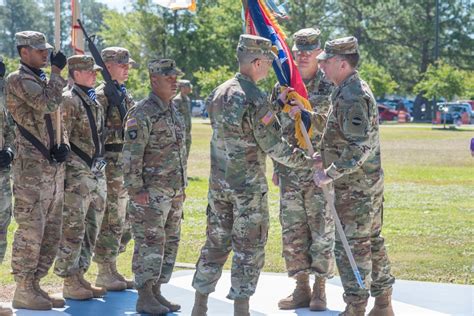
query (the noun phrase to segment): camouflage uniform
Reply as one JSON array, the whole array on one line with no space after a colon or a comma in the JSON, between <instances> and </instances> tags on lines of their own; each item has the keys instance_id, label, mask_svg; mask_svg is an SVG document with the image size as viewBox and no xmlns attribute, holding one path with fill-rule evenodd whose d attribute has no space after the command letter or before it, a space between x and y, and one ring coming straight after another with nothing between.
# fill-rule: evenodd
<instances>
[{"instance_id":1,"label":"camouflage uniform","mask_svg":"<svg viewBox=\"0 0 474 316\"><path fill-rule=\"evenodd\" d=\"M23 279L32 278L40 279L46 275L54 260L57 251L61 233L63 203L64 197L64 165L52 163L31 143L17 131L15 140L17 155L13 165L13 190L15 201L13 213L18 226L14 236L12 256L12 270L17 282ZM47 148L51 148L54 143L54 129L56 125L54 112L58 109L62 98L62 90L67 83L60 75L52 73L49 81L40 69L33 69L22 63L18 70L10 74L6 80L6 106L16 123L24 128L37 138ZM43 33L26 31L17 34L17 45L35 45L39 44L48 49ZM67 135L63 132L63 143L67 143Z\"/></svg>"},{"instance_id":2,"label":"camouflage uniform","mask_svg":"<svg viewBox=\"0 0 474 316\"><path fill-rule=\"evenodd\" d=\"M107 204L103 221L99 236L96 245L94 261L101 264L104 263L114 262L118 256L123 234L129 236L123 243L125 247L130 238L129 230L130 228L127 217L128 195L123 183L123 160L122 156L123 138L123 124L117 106L110 104L104 90L106 84L101 84L97 89L97 98L102 105L106 116L106 125L105 156L108 163L106 167L107 189ZM116 47L110 47L103 50L101 54L104 62L115 62L120 64L135 63L130 57L129 51L124 48ZM135 103L130 93L123 87L123 91L125 91L125 111L128 111Z\"/></svg>"},{"instance_id":3,"label":"camouflage uniform","mask_svg":"<svg viewBox=\"0 0 474 316\"><path fill-rule=\"evenodd\" d=\"M367 84L360 78L358 73L355 71L336 87L331 96L332 105L328 114L327 126L322 137L321 152L327 176L334 180L335 198L335 206L366 288L370 290L371 295L377 297L390 290L395 280L390 273L390 265L384 244L384 240L381 235L383 210L383 172L381 165L377 106L373 95ZM337 238L335 249L336 261L343 285L345 302L366 302L370 291L361 289L357 283L339 238ZM318 56L321 61L339 54L352 54L358 52L357 41L353 36L332 41L326 43L325 51Z\"/></svg>"},{"instance_id":4,"label":"camouflage uniform","mask_svg":"<svg viewBox=\"0 0 474 316\"><path fill-rule=\"evenodd\" d=\"M182 95L180 91L173 100L173 103L177 110L183 118L185 123L186 129L186 160L188 159L190 151L191 143L192 143L191 134L192 123L191 116L191 99L187 96ZM187 80L180 80L180 86L191 86L191 83Z\"/></svg>"},{"instance_id":5,"label":"camouflage uniform","mask_svg":"<svg viewBox=\"0 0 474 316\"><path fill-rule=\"evenodd\" d=\"M302 272L315 274L320 277L332 277L334 273L334 258L333 254L334 242L334 223L329 209L325 207L325 200L321 189L315 186L312 179L314 170L289 168L283 165L274 162L274 169L279 178L280 196L280 221L282 228L282 237L283 255L288 273L290 277ZM324 77L322 70L318 70L313 78L305 82L308 93L308 98L315 113L326 114L329 108L330 102L329 98L334 85ZM293 35L295 43L293 50L309 51L320 47L319 38L320 30L310 29L302 29ZM295 121L289 117L288 113L282 112L281 106L278 110L278 116L282 127L281 134L292 146L298 146L295 134ZM320 135L313 126L313 133L312 144L315 151L319 150ZM272 94L272 100L275 100L280 89L278 83Z\"/></svg>"},{"instance_id":6,"label":"camouflage uniform","mask_svg":"<svg viewBox=\"0 0 474 316\"><path fill-rule=\"evenodd\" d=\"M12 212L12 200L10 168L6 168L1 170L0 171L0 263L3 261L7 246L7 234ZM1 149L5 149L10 148L14 154L14 144L13 144L15 136L12 121L9 113L5 110L4 87L4 81L2 77L0 77L0 125Z\"/></svg>"},{"instance_id":7,"label":"camouflage uniform","mask_svg":"<svg viewBox=\"0 0 474 316\"><path fill-rule=\"evenodd\" d=\"M96 171L92 161L86 161L81 156L85 154L87 159L100 159L103 148L103 141L102 137L104 121L103 107L93 99L93 89L74 84L71 90L63 92L63 99L61 104L64 124L69 136L72 152L66 163L65 190L62 237L54 268L55 274L64 278L83 273L89 268L97 237L104 213L107 194L106 181L104 171ZM99 66L95 65L92 56L76 55L68 59L69 70L100 70ZM86 104L90 108L97 129L98 153L94 141L94 137L86 110Z\"/></svg>"},{"instance_id":8,"label":"camouflage uniform","mask_svg":"<svg viewBox=\"0 0 474 316\"><path fill-rule=\"evenodd\" d=\"M135 286L142 289L148 280L154 280L160 283L167 283L170 279L174 266L180 239L180 235L184 190L187 184L186 166L185 127L183 120L171 103L165 102L152 92L148 97L139 103L128 112L125 127L125 137L123 153L124 167L124 183L132 199L138 193L145 191L149 193L149 205L140 205L131 199L130 208L130 216L132 223L132 230L135 241L132 269L135 276ZM174 67L174 60L165 60L149 62L149 74L180 74L180 70Z\"/></svg>"},{"instance_id":9,"label":"camouflage uniform","mask_svg":"<svg viewBox=\"0 0 474 316\"><path fill-rule=\"evenodd\" d=\"M232 285L227 298L234 300L247 299L254 294L260 272L264 263L264 248L266 244L269 224L269 217L267 203L267 194L268 188L265 176L265 163L267 154L280 163L293 167L312 168L313 162L300 150L296 150L280 138L280 126L265 94L258 89L255 82L239 72L235 77L227 81L214 90L208 100L207 106L213 130L211 142L211 172L208 196L206 242L201 251L193 281L193 287L200 293L206 294L214 291L224 264L231 250L234 252L231 275ZM272 58L270 41L263 38L249 35L241 35L237 52L239 57L260 58Z\"/></svg>"}]
</instances>

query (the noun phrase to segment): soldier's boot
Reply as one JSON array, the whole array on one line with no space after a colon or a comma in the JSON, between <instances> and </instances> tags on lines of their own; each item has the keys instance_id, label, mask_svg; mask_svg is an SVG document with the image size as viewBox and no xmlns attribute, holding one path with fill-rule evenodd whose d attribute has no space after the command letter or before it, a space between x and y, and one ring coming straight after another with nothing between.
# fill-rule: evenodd
<instances>
[{"instance_id":1,"label":"soldier's boot","mask_svg":"<svg viewBox=\"0 0 474 316\"><path fill-rule=\"evenodd\" d=\"M136 311L139 313L146 313L154 315L162 315L168 313L169 309L160 303L155 297L153 291L153 286L154 280L148 280L142 288L137 288L138 294L138 299L136 305Z\"/></svg>"},{"instance_id":2,"label":"soldier's boot","mask_svg":"<svg viewBox=\"0 0 474 316\"><path fill-rule=\"evenodd\" d=\"M116 277L119 280L126 283L126 288L129 289L133 289L134 287L134 281L129 279L127 279L121 274L117 271L116 262L115 260L110 263L110 267L113 273Z\"/></svg>"},{"instance_id":3,"label":"soldier's boot","mask_svg":"<svg viewBox=\"0 0 474 316\"><path fill-rule=\"evenodd\" d=\"M106 288L102 287L95 286L93 285L84 278L84 272L81 272L75 275L84 288L92 292L94 298L100 298L105 296L107 292Z\"/></svg>"},{"instance_id":4,"label":"soldier's boot","mask_svg":"<svg viewBox=\"0 0 474 316\"><path fill-rule=\"evenodd\" d=\"M191 316L206 316L208 308L207 309L208 298L208 294L203 294L197 291L195 293L195 298L194 305L193 307Z\"/></svg>"},{"instance_id":5,"label":"soldier's boot","mask_svg":"<svg viewBox=\"0 0 474 316\"><path fill-rule=\"evenodd\" d=\"M5 307L0 306L0 316L12 316L13 314L13 312L11 308Z\"/></svg>"},{"instance_id":6,"label":"soldier's boot","mask_svg":"<svg viewBox=\"0 0 474 316\"><path fill-rule=\"evenodd\" d=\"M234 316L250 316L249 307L249 299L247 298L245 299L235 299L234 302Z\"/></svg>"},{"instance_id":7,"label":"soldier's boot","mask_svg":"<svg viewBox=\"0 0 474 316\"><path fill-rule=\"evenodd\" d=\"M66 302L64 298L62 297L51 296L45 291L41 289L40 284L40 280L36 278L33 281L33 286L36 291L37 292L52 303L52 307L55 308L62 308L64 307Z\"/></svg>"},{"instance_id":8,"label":"soldier's boot","mask_svg":"<svg viewBox=\"0 0 474 316\"><path fill-rule=\"evenodd\" d=\"M278 307L283 310L294 309L305 307L309 307L311 299L311 289L309 283L309 275L305 273L301 273L296 275L296 287L292 294L287 297L280 300L278 304Z\"/></svg>"},{"instance_id":9,"label":"soldier's boot","mask_svg":"<svg viewBox=\"0 0 474 316\"><path fill-rule=\"evenodd\" d=\"M95 283L96 287L104 288L108 291L122 291L127 288L127 284L119 279L113 272L109 264L107 263L98 264L98 274Z\"/></svg>"},{"instance_id":10,"label":"soldier's boot","mask_svg":"<svg viewBox=\"0 0 474 316\"><path fill-rule=\"evenodd\" d=\"M340 313L339 316L364 316L367 303L367 299L364 300L354 296L348 296L344 295L344 300L346 303L346 307L344 311L345 312Z\"/></svg>"},{"instance_id":11,"label":"soldier's boot","mask_svg":"<svg viewBox=\"0 0 474 316\"><path fill-rule=\"evenodd\" d=\"M42 310L52 310L52 303L37 292L35 290L33 284L33 277L27 277L17 281L14 296L12 303L13 308L19 309Z\"/></svg>"},{"instance_id":12,"label":"soldier's boot","mask_svg":"<svg viewBox=\"0 0 474 316\"><path fill-rule=\"evenodd\" d=\"M77 275L74 275L64 278L63 294L63 297L67 299L81 300L85 300L92 299L94 296L91 290L88 289L83 286L77 277Z\"/></svg>"},{"instance_id":13,"label":"soldier's boot","mask_svg":"<svg viewBox=\"0 0 474 316\"><path fill-rule=\"evenodd\" d=\"M168 308L170 312L175 312L181 309L181 305L168 301L165 297L161 295L161 283L158 283L158 282L153 285L153 293L156 299L163 305Z\"/></svg>"},{"instance_id":14,"label":"soldier's boot","mask_svg":"<svg viewBox=\"0 0 474 316\"><path fill-rule=\"evenodd\" d=\"M390 289L385 291L379 296L375 297L375 302L374 306L368 315L371 316L394 316L394 313L391 302L392 289Z\"/></svg>"},{"instance_id":15,"label":"soldier's boot","mask_svg":"<svg viewBox=\"0 0 474 316\"><path fill-rule=\"evenodd\" d=\"M323 311L327 309L327 301L326 297L325 288L326 279L321 277L316 277L315 280L311 297L310 306L309 306L311 311Z\"/></svg>"}]
</instances>

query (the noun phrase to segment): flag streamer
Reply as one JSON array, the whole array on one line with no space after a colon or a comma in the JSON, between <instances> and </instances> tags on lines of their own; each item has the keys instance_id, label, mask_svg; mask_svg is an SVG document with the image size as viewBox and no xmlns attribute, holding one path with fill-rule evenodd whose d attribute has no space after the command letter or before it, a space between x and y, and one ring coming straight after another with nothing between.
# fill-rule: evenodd
<instances>
[{"instance_id":1,"label":"flag streamer","mask_svg":"<svg viewBox=\"0 0 474 316\"><path fill-rule=\"evenodd\" d=\"M263 0L248 0L245 15L245 25L247 33L261 36L268 39L272 42L274 52L276 53L277 57L273 62L273 67L279 82L282 87L290 87L295 90L289 93L287 99L296 99L302 104L306 110L312 111L311 105L307 99L307 92L306 88L294 61L290 50L285 41L286 37L272 13ZM299 147L308 149L301 129L303 125L311 138L312 133L310 116L308 112L302 111L295 116L295 135ZM286 104L282 111L288 113L292 105Z\"/></svg>"}]
</instances>

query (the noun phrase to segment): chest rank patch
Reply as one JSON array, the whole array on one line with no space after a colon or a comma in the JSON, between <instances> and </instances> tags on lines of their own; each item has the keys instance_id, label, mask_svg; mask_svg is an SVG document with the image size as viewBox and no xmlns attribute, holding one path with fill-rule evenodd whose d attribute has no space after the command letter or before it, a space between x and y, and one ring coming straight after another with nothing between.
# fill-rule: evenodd
<instances>
[{"instance_id":1,"label":"chest rank patch","mask_svg":"<svg viewBox=\"0 0 474 316\"><path fill-rule=\"evenodd\" d=\"M362 123L362 119L360 117L356 116L352 118L352 124L356 126L360 126Z\"/></svg>"},{"instance_id":2,"label":"chest rank patch","mask_svg":"<svg viewBox=\"0 0 474 316\"><path fill-rule=\"evenodd\" d=\"M265 115L265 116L262 117L260 121L266 126L267 126L272 123L275 119L275 115L272 111L268 111Z\"/></svg>"}]
</instances>

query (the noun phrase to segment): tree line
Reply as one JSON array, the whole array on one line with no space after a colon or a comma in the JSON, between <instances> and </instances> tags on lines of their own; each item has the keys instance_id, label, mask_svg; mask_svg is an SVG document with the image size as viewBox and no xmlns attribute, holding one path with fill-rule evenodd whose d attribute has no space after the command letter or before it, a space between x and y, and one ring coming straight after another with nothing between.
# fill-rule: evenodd
<instances>
[{"instance_id":1,"label":"tree line","mask_svg":"<svg viewBox=\"0 0 474 316\"><path fill-rule=\"evenodd\" d=\"M322 42L335 37L353 35L358 38L362 55L360 69L378 97L388 94L415 95L421 100L427 86L418 83L437 79L432 68L440 64L461 79L453 97L473 100L474 42L473 23L474 3L468 0L450 0L440 1L439 14L439 63L435 59L435 0L384 0L287 0L288 17L278 21L286 33L291 46L291 35L300 28L319 27L322 32ZM141 67L138 71L132 71L129 83L130 88L137 97L144 97L148 92L146 65L149 59L156 57L167 57L175 59L186 75L196 86L196 97L204 98L212 88L236 71L235 47L239 36L243 31L241 5L239 0L198 0L196 12L172 11L154 4L148 0L136 0L123 11L118 12L95 0L81 0L81 13L83 21L89 33L98 35L98 47L121 46L128 48ZM0 8L0 52L4 57L16 58L17 54L13 35L19 31L29 29L42 31L52 43L54 35L54 0L4 0ZM62 1L62 46L65 53L70 53L71 10L69 1ZM266 89L272 87L275 80L273 76L261 84Z\"/></svg>"}]
</instances>

